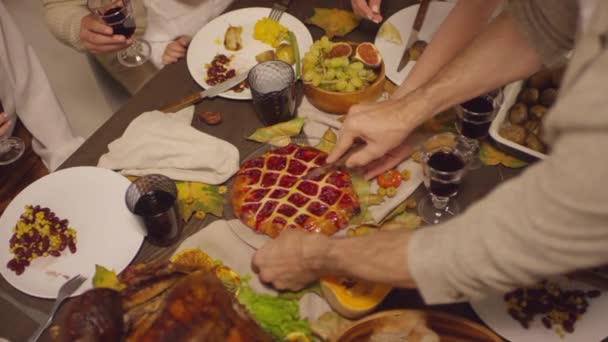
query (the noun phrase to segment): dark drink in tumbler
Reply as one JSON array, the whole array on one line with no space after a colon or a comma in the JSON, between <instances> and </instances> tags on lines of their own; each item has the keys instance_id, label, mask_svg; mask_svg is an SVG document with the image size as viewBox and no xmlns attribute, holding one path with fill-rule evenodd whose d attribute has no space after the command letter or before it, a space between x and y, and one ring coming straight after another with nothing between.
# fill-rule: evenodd
<instances>
[{"instance_id":1,"label":"dark drink in tumbler","mask_svg":"<svg viewBox=\"0 0 608 342\"><path fill-rule=\"evenodd\" d=\"M143 219L147 232L147 237L151 243L163 246L169 245L177 240L180 234L180 224L176 198L170 193L159 190L155 190L147 193L141 196L135 205L134 212Z\"/></svg>"}]
</instances>

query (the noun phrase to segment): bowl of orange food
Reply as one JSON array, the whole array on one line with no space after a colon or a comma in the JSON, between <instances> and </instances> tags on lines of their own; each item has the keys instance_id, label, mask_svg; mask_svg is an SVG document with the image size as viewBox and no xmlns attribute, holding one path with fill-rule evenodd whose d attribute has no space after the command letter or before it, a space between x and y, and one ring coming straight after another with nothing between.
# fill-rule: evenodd
<instances>
[{"instance_id":1,"label":"bowl of orange food","mask_svg":"<svg viewBox=\"0 0 608 342\"><path fill-rule=\"evenodd\" d=\"M345 114L355 104L375 101L382 95L385 78L385 67L382 59L377 49L372 43L366 42L361 43L345 42L331 42L326 36L314 42L309 51L303 57L303 69L304 92L309 102L318 109L325 112L335 114Z\"/></svg>"}]
</instances>

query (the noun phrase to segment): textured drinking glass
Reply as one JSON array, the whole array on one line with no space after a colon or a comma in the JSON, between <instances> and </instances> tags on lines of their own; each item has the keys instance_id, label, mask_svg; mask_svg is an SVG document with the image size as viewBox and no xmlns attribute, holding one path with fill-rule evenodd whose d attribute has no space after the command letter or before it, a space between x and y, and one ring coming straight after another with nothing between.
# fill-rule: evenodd
<instances>
[{"instance_id":1,"label":"textured drinking glass","mask_svg":"<svg viewBox=\"0 0 608 342\"><path fill-rule=\"evenodd\" d=\"M429 194L418 206L419 214L426 223L433 224L438 224L460 213L460 206L456 199L454 199L458 192L461 181L467 170L468 159L467 158L468 154L466 142L461 136L451 133L444 133L433 136L424 143L422 150L423 154L422 159L422 164L425 187L429 190Z\"/></svg>"},{"instance_id":2,"label":"textured drinking glass","mask_svg":"<svg viewBox=\"0 0 608 342\"><path fill-rule=\"evenodd\" d=\"M136 29L136 25L130 0L88 0L87 4L90 11L101 20L113 28L113 35L123 35L128 39L132 37ZM117 57L118 61L123 65L127 67L135 67L143 64L150 58L151 48L149 43L143 40L133 38L133 43L125 49L118 52Z\"/></svg>"},{"instance_id":3,"label":"textured drinking glass","mask_svg":"<svg viewBox=\"0 0 608 342\"><path fill-rule=\"evenodd\" d=\"M258 64L250 70L248 77L248 81L252 94L253 102L256 112L264 125L272 125L281 122L287 121L295 117L296 102L295 83L295 74L293 69L289 64L279 61L269 61Z\"/></svg>"},{"instance_id":4,"label":"textured drinking glass","mask_svg":"<svg viewBox=\"0 0 608 342\"><path fill-rule=\"evenodd\" d=\"M160 246L166 246L170 245L179 239L182 228L178 212L177 199L177 189L175 183L170 179L162 175L153 174L138 178L131 184L127 190L125 199L128 209L134 214L142 218L146 228L148 241L153 244Z\"/></svg>"},{"instance_id":5,"label":"textured drinking glass","mask_svg":"<svg viewBox=\"0 0 608 342\"><path fill-rule=\"evenodd\" d=\"M486 138L488 136L489 128L494 118L502 105L503 99L503 93L501 88L490 93L476 97L455 107L458 118L456 122L456 128L463 138L468 147L468 152L470 155L469 169L475 169L481 166L479 158L479 140Z\"/></svg>"},{"instance_id":6,"label":"textured drinking glass","mask_svg":"<svg viewBox=\"0 0 608 342\"><path fill-rule=\"evenodd\" d=\"M11 137L7 135L3 136L0 136L0 165L7 165L12 163L19 159L23 154L25 150L25 144L23 140L17 137ZM4 113L4 107L0 101L0 113Z\"/></svg>"}]
</instances>

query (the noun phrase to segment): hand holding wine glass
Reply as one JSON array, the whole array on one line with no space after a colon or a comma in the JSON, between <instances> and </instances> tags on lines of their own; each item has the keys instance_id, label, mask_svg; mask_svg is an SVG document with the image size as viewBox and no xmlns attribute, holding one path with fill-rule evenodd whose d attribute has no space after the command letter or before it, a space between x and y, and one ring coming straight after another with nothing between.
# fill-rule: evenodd
<instances>
[{"instance_id":1,"label":"hand holding wine glass","mask_svg":"<svg viewBox=\"0 0 608 342\"><path fill-rule=\"evenodd\" d=\"M0 138L1 138L8 134L9 129L11 125L11 120L9 119L7 114L1 111L0 116Z\"/></svg>"},{"instance_id":2,"label":"hand holding wine glass","mask_svg":"<svg viewBox=\"0 0 608 342\"><path fill-rule=\"evenodd\" d=\"M87 5L89 9L96 18L107 26L111 28L111 33L105 27L87 19L83 19L90 29L89 32L85 32L85 36L97 44L108 43L107 36L112 33L112 37L122 36L126 41L125 49L118 51L117 56L118 61L123 65L127 67L136 67L141 65L148 61L151 52L151 48L148 42L140 39L132 38L136 30L136 24L132 6L130 0L88 0ZM131 41L130 45L127 43Z\"/></svg>"},{"instance_id":3,"label":"hand holding wine glass","mask_svg":"<svg viewBox=\"0 0 608 342\"><path fill-rule=\"evenodd\" d=\"M80 34L79 34L82 45L90 52L95 54L115 52L126 48L132 44L132 40L125 36L120 34L114 34L112 27L106 24L92 13L82 18L81 23Z\"/></svg>"}]
</instances>

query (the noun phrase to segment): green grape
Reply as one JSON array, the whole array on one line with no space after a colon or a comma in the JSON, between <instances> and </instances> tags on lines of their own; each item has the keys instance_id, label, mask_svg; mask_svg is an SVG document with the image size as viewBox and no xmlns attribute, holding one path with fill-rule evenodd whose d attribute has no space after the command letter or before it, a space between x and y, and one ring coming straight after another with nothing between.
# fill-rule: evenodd
<instances>
[{"instance_id":1,"label":"green grape","mask_svg":"<svg viewBox=\"0 0 608 342\"><path fill-rule=\"evenodd\" d=\"M316 63L315 63L308 61L304 61L302 66L302 70L306 72L307 71L314 71L316 68Z\"/></svg>"},{"instance_id":2,"label":"green grape","mask_svg":"<svg viewBox=\"0 0 608 342\"><path fill-rule=\"evenodd\" d=\"M362 80L361 79L357 77L353 77L349 82L351 84L356 88L362 88L363 84Z\"/></svg>"},{"instance_id":3,"label":"green grape","mask_svg":"<svg viewBox=\"0 0 608 342\"><path fill-rule=\"evenodd\" d=\"M322 36L321 39L317 41L322 47L326 47L331 45L332 44L328 37L326 36Z\"/></svg>"},{"instance_id":4,"label":"green grape","mask_svg":"<svg viewBox=\"0 0 608 342\"><path fill-rule=\"evenodd\" d=\"M348 68L350 69L347 69L347 74L348 74L350 78L359 77L359 71L352 69Z\"/></svg>"},{"instance_id":5,"label":"green grape","mask_svg":"<svg viewBox=\"0 0 608 342\"><path fill-rule=\"evenodd\" d=\"M342 66L342 60L339 58L332 58L331 61L331 67L334 68L340 68L338 67Z\"/></svg>"},{"instance_id":6,"label":"green grape","mask_svg":"<svg viewBox=\"0 0 608 342\"><path fill-rule=\"evenodd\" d=\"M315 73L311 81L312 81L313 86L318 87L320 84L322 79L320 74Z\"/></svg>"},{"instance_id":7,"label":"green grape","mask_svg":"<svg viewBox=\"0 0 608 342\"><path fill-rule=\"evenodd\" d=\"M356 90L354 86L350 83L349 82L344 91L345 92L354 92Z\"/></svg>"},{"instance_id":8,"label":"green grape","mask_svg":"<svg viewBox=\"0 0 608 342\"><path fill-rule=\"evenodd\" d=\"M332 60L334 59L325 59L323 62L323 64L324 66L330 68L328 67L332 67L333 63Z\"/></svg>"},{"instance_id":9,"label":"green grape","mask_svg":"<svg viewBox=\"0 0 608 342\"><path fill-rule=\"evenodd\" d=\"M346 80L347 78L347 76L345 72L341 70L338 70L336 73L336 79L342 80Z\"/></svg>"},{"instance_id":10,"label":"green grape","mask_svg":"<svg viewBox=\"0 0 608 342\"><path fill-rule=\"evenodd\" d=\"M333 69L328 69L324 76L324 79L327 80L333 80L336 76L336 71Z\"/></svg>"},{"instance_id":11,"label":"green grape","mask_svg":"<svg viewBox=\"0 0 608 342\"><path fill-rule=\"evenodd\" d=\"M348 85L348 82L346 80L340 79L335 84L335 86L336 90L341 91L345 89Z\"/></svg>"},{"instance_id":12,"label":"green grape","mask_svg":"<svg viewBox=\"0 0 608 342\"><path fill-rule=\"evenodd\" d=\"M313 80L315 73L315 72L311 70L307 70L303 75L303 80L306 82L311 82Z\"/></svg>"},{"instance_id":13,"label":"green grape","mask_svg":"<svg viewBox=\"0 0 608 342\"><path fill-rule=\"evenodd\" d=\"M349 69L350 68L354 70L360 71L364 69L364 67L363 63L359 62L354 62L349 65Z\"/></svg>"}]
</instances>

